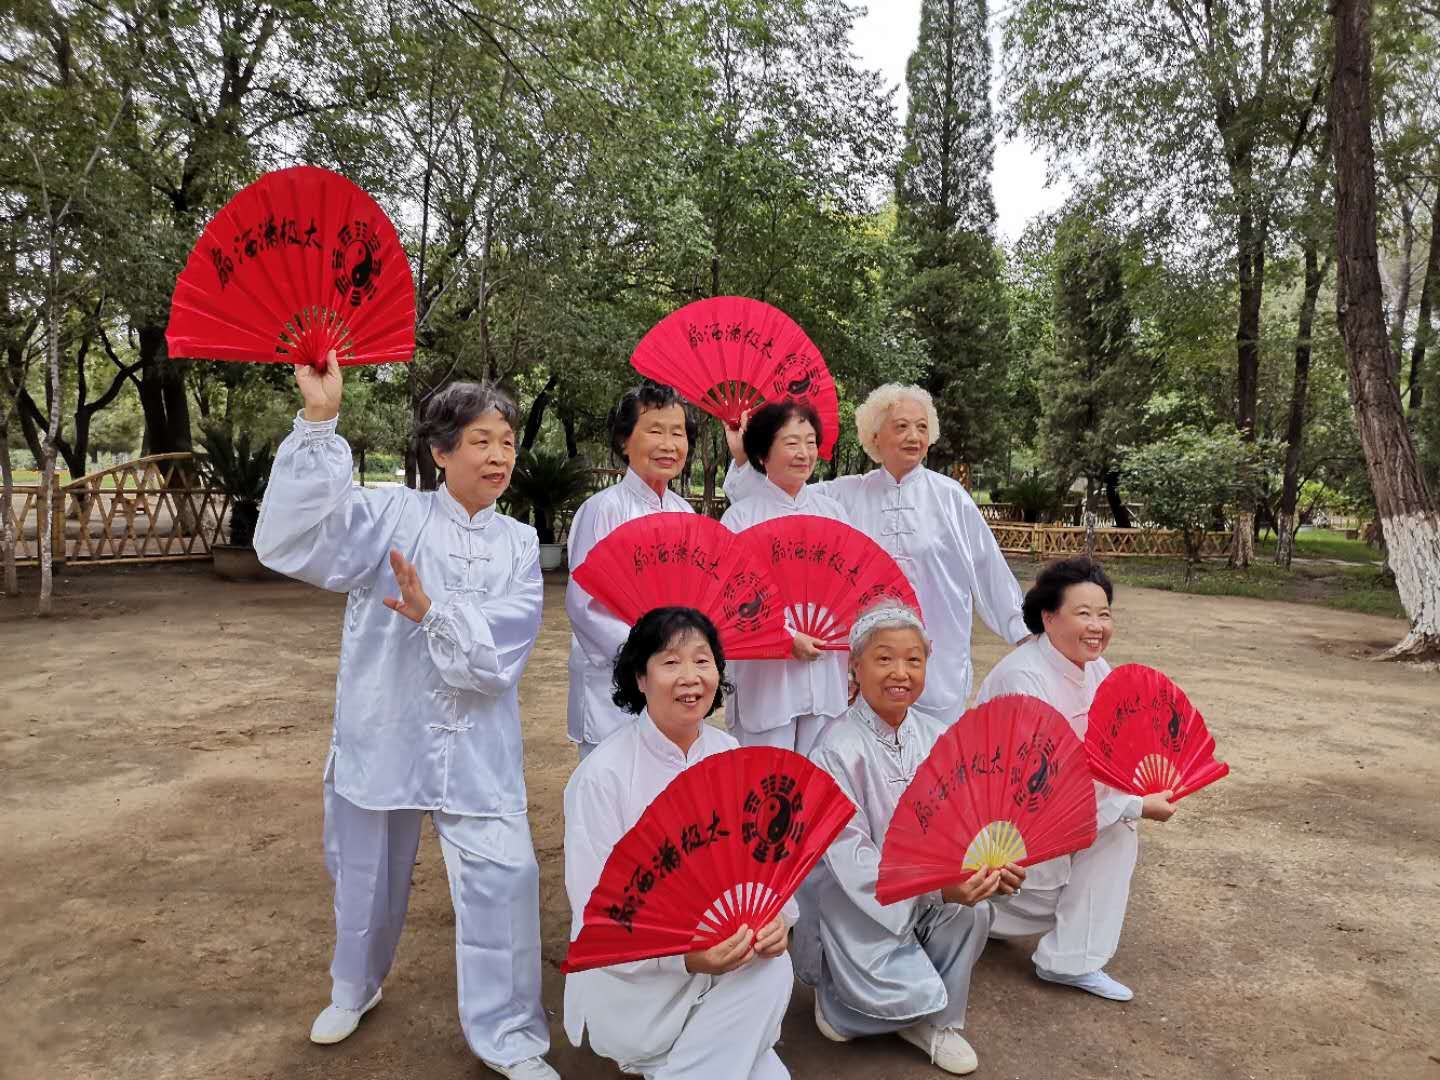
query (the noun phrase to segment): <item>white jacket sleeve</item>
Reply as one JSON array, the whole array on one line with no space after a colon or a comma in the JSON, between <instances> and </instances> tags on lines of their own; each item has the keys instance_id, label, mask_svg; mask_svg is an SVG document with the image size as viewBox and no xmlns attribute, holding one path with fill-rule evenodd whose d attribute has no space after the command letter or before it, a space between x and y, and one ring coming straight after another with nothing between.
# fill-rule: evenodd
<instances>
[{"instance_id":1,"label":"white jacket sleeve","mask_svg":"<svg viewBox=\"0 0 1440 1080\"><path fill-rule=\"evenodd\" d=\"M565 880L566 890L572 909L571 941L577 937L582 929L585 909L602 876L606 861L625 832L620 815L618 793L608 793L604 785L582 776L567 786L564 798L565 827L564 834ZM605 966L607 973L632 977L661 972L686 973L684 955Z\"/></svg>"},{"instance_id":2,"label":"white jacket sleeve","mask_svg":"<svg viewBox=\"0 0 1440 1080\"><path fill-rule=\"evenodd\" d=\"M431 606L420 625L426 636L430 655L448 686L498 696L516 687L538 635L542 615L543 587L537 539L530 533L522 548L519 563L509 589L478 604L462 595Z\"/></svg>"},{"instance_id":3,"label":"white jacket sleeve","mask_svg":"<svg viewBox=\"0 0 1440 1080\"><path fill-rule=\"evenodd\" d=\"M595 599L574 581L573 570L582 564L592 548L620 524L588 501L577 512L571 526L568 551L572 576L567 584L565 606L575 636L591 665L599 667L611 666L629 634L630 626Z\"/></svg>"},{"instance_id":4,"label":"white jacket sleeve","mask_svg":"<svg viewBox=\"0 0 1440 1080\"><path fill-rule=\"evenodd\" d=\"M972 589L978 611L986 625L999 637L1011 644L1018 643L1029 635L1022 613L1023 598L1019 586L1002 553L992 531L972 499L963 490L956 493L959 529L971 556Z\"/></svg>"},{"instance_id":5,"label":"white jacket sleeve","mask_svg":"<svg viewBox=\"0 0 1440 1080\"><path fill-rule=\"evenodd\" d=\"M292 431L281 444L273 464L254 537L255 550L261 562L273 570L332 591L345 592L365 583L380 568L402 519L410 493L405 489L358 489L351 483L352 457L348 444L335 432L338 418L316 424L297 417Z\"/></svg>"}]
</instances>

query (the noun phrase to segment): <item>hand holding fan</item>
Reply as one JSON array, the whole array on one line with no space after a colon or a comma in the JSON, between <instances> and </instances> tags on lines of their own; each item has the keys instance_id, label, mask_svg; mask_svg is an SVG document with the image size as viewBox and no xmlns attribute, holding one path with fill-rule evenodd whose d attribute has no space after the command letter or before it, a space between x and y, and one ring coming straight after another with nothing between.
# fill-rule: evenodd
<instances>
[{"instance_id":1,"label":"hand holding fan","mask_svg":"<svg viewBox=\"0 0 1440 1080\"><path fill-rule=\"evenodd\" d=\"M409 265L393 225L371 197L344 177L319 167L301 166L267 174L235 195L206 227L176 282L166 339L171 357L310 364L323 370L328 352L336 351L341 365L410 360L414 352L415 294Z\"/></svg>"},{"instance_id":2,"label":"hand holding fan","mask_svg":"<svg viewBox=\"0 0 1440 1080\"><path fill-rule=\"evenodd\" d=\"M1228 775L1229 766L1214 759L1215 742L1201 717L1178 686L1161 672L1139 664L1127 664L1114 669L1099 686L1089 710L1085 747L1095 778L1126 793L1142 796L1170 790L1172 803Z\"/></svg>"},{"instance_id":3,"label":"hand holding fan","mask_svg":"<svg viewBox=\"0 0 1440 1080\"><path fill-rule=\"evenodd\" d=\"M757 930L773 921L837 834L855 813L855 807L829 775L796 753L778 748L748 747L712 755L675 777L610 852L600 879L585 906L581 932L571 944L561 971L569 972L708 949L730 938L742 925Z\"/></svg>"},{"instance_id":4,"label":"hand holding fan","mask_svg":"<svg viewBox=\"0 0 1440 1080\"><path fill-rule=\"evenodd\" d=\"M920 611L914 590L892 556L866 535L842 522L810 515L792 515L751 526L739 535L768 567L794 628L817 640L821 649L847 650L850 628L858 614L882 599L896 600Z\"/></svg>"},{"instance_id":5,"label":"hand holding fan","mask_svg":"<svg viewBox=\"0 0 1440 1080\"><path fill-rule=\"evenodd\" d=\"M700 514L669 512L645 515L620 526L595 545L572 576L576 583L631 626L646 612L662 606L685 606L703 611L717 627L726 659L776 659L790 656L791 637L784 624L784 610L770 572L739 537L717 521Z\"/></svg>"},{"instance_id":6,"label":"hand holding fan","mask_svg":"<svg viewBox=\"0 0 1440 1080\"><path fill-rule=\"evenodd\" d=\"M818 453L828 461L838 436L839 420L838 396L833 380L818 350L801 328L782 311L763 302L731 295L698 301L681 308L656 324L642 339L632 354L631 365L642 375L675 388L691 402L736 429L742 413L768 402L792 399L809 403L819 414L824 432Z\"/></svg>"},{"instance_id":7,"label":"hand holding fan","mask_svg":"<svg viewBox=\"0 0 1440 1080\"><path fill-rule=\"evenodd\" d=\"M877 885L877 900L889 904L964 880L980 869L1015 863L1026 866L1086 848L1096 839L1097 809L1094 784L1080 743L1066 719L1049 704L1029 696L1007 694L968 711L940 738L900 800L885 836Z\"/></svg>"}]
</instances>

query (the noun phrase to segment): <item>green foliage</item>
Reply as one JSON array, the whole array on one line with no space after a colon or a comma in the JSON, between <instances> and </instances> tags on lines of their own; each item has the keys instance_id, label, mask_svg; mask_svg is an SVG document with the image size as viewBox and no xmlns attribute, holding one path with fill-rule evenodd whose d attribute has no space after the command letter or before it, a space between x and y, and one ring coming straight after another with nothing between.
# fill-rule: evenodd
<instances>
[{"instance_id":1,"label":"green foliage","mask_svg":"<svg viewBox=\"0 0 1440 1080\"><path fill-rule=\"evenodd\" d=\"M1146 446L1128 448L1123 455L1124 484L1131 497L1145 503L1146 517L1159 526L1182 531L1191 562L1198 562L1204 533L1216 524L1224 508L1245 496L1244 479L1253 483L1251 452L1234 429L1224 425L1210 432L1184 428L1159 441Z\"/></svg>"},{"instance_id":2,"label":"green foliage","mask_svg":"<svg viewBox=\"0 0 1440 1080\"><path fill-rule=\"evenodd\" d=\"M1033 470L1010 486L997 490L995 501L1014 505L1021 514L1021 520L1026 523L1042 523L1055 521L1065 495L1066 484Z\"/></svg>"},{"instance_id":3,"label":"green foliage","mask_svg":"<svg viewBox=\"0 0 1440 1080\"><path fill-rule=\"evenodd\" d=\"M200 440L206 455L200 461L206 483L224 491L230 497L230 544L237 546L252 547L254 531L273 461L273 452L266 442L253 443L250 432L244 430L236 437L233 432L220 425L209 425L203 431Z\"/></svg>"},{"instance_id":4,"label":"green foliage","mask_svg":"<svg viewBox=\"0 0 1440 1080\"><path fill-rule=\"evenodd\" d=\"M542 449L522 452L516 463L507 495L511 513L523 518L533 511L539 543L554 544L556 518L574 509L589 494L591 479L589 469L581 459L567 457L562 451Z\"/></svg>"}]
</instances>

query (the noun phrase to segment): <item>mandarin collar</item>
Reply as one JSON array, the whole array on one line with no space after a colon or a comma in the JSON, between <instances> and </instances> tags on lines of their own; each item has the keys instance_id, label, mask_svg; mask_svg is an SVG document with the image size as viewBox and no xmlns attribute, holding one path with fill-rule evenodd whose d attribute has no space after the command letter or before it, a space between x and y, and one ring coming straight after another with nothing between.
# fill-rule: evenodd
<instances>
[{"instance_id":1,"label":"mandarin collar","mask_svg":"<svg viewBox=\"0 0 1440 1080\"><path fill-rule=\"evenodd\" d=\"M1042 634L1036 641L1042 656L1050 667L1071 683L1081 686L1085 684L1089 663L1083 669L1078 667L1058 650L1050 641L1047 634Z\"/></svg>"},{"instance_id":2,"label":"mandarin collar","mask_svg":"<svg viewBox=\"0 0 1440 1080\"><path fill-rule=\"evenodd\" d=\"M495 503L492 503L471 516L462 505L448 490L448 486L442 483L437 491L437 498L446 515L462 527L468 529L483 529L492 522L497 513Z\"/></svg>"},{"instance_id":3,"label":"mandarin collar","mask_svg":"<svg viewBox=\"0 0 1440 1080\"><path fill-rule=\"evenodd\" d=\"M913 729L913 721L909 711L898 728L893 727L880 717L864 698L863 694L858 694L853 708L859 717L869 728L872 734L881 742L889 748L894 749L904 745Z\"/></svg>"},{"instance_id":4,"label":"mandarin collar","mask_svg":"<svg viewBox=\"0 0 1440 1080\"><path fill-rule=\"evenodd\" d=\"M654 490L631 468L627 466L626 472L621 482L622 486L652 510L664 509L664 495L657 496Z\"/></svg>"},{"instance_id":5,"label":"mandarin collar","mask_svg":"<svg viewBox=\"0 0 1440 1080\"><path fill-rule=\"evenodd\" d=\"M763 480L763 485L761 489L770 500L791 509L801 509L809 502L809 484L803 485L797 496L792 497L778 485L766 475L762 474Z\"/></svg>"},{"instance_id":6,"label":"mandarin collar","mask_svg":"<svg viewBox=\"0 0 1440 1080\"><path fill-rule=\"evenodd\" d=\"M706 756L707 746L707 725L702 721L700 734L691 747L688 755L682 752L678 746L660 730L648 713L648 709L644 709L636 721L639 728L639 736L642 743L650 753L661 761L682 770L696 763Z\"/></svg>"}]
</instances>

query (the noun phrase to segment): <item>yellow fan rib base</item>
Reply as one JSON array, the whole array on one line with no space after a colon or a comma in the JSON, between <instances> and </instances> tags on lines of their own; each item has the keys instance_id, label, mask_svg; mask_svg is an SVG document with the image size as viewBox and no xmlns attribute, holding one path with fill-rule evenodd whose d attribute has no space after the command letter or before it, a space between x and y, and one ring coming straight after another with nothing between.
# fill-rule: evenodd
<instances>
[{"instance_id":1,"label":"yellow fan rib base","mask_svg":"<svg viewBox=\"0 0 1440 1080\"><path fill-rule=\"evenodd\" d=\"M963 869L977 871L987 867L994 868L1002 867L1012 862L1018 862L1026 856L1026 849L1023 837L1018 827L1008 820L997 820L989 823L978 832L967 848L964 858Z\"/></svg>"}]
</instances>

